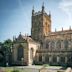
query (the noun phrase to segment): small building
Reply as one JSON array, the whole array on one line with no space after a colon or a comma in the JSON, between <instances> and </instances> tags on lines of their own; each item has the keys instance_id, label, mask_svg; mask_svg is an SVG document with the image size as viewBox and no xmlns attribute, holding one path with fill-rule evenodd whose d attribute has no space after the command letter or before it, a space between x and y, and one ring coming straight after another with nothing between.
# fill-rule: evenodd
<instances>
[{"instance_id":1,"label":"small building","mask_svg":"<svg viewBox=\"0 0 72 72\"><path fill-rule=\"evenodd\" d=\"M12 60L13 58L12 63L14 65L32 65L34 60L35 60L35 55L37 50L40 45L40 44L34 41L31 37L25 36L24 36L20 34L18 37L18 39L17 37L14 41L12 52Z\"/></svg>"}]
</instances>

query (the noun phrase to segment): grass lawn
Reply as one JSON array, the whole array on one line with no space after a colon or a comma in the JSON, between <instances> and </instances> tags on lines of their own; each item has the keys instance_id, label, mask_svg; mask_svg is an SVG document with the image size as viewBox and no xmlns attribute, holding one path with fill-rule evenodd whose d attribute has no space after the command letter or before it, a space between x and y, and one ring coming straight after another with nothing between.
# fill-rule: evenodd
<instances>
[{"instance_id":1,"label":"grass lawn","mask_svg":"<svg viewBox=\"0 0 72 72\"><path fill-rule=\"evenodd\" d=\"M6 67L5 70L6 72L10 72L14 69L11 67Z\"/></svg>"},{"instance_id":2,"label":"grass lawn","mask_svg":"<svg viewBox=\"0 0 72 72\"><path fill-rule=\"evenodd\" d=\"M5 67L4 70L6 72L11 72L15 70L16 71L23 72L25 71L21 68L15 67Z\"/></svg>"},{"instance_id":3,"label":"grass lawn","mask_svg":"<svg viewBox=\"0 0 72 72\"><path fill-rule=\"evenodd\" d=\"M37 66L48 67L63 67L61 66L51 66L48 64L45 64L41 65L34 65Z\"/></svg>"}]
</instances>

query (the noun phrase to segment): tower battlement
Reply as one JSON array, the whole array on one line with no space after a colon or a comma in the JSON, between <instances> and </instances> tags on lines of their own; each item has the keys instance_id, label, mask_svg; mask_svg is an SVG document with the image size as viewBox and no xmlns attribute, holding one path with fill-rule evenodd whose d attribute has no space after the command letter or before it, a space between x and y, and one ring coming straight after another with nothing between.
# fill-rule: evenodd
<instances>
[{"instance_id":1,"label":"tower battlement","mask_svg":"<svg viewBox=\"0 0 72 72\"><path fill-rule=\"evenodd\" d=\"M33 16L39 15L42 14L42 11L37 11L39 12L34 12ZM44 11L43 15L50 16L50 13L48 14Z\"/></svg>"}]
</instances>

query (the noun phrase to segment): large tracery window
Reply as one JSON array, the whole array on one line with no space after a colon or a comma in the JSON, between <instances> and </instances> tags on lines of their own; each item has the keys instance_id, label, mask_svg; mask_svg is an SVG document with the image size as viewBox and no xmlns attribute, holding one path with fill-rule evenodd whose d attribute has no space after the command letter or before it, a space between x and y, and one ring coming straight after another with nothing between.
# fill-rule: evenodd
<instances>
[{"instance_id":1,"label":"large tracery window","mask_svg":"<svg viewBox=\"0 0 72 72\"><path fill-rule=\"evenodd\" d=\"M20 45L17 50L17 60L21 61L24 57L24 48Z\"/></svg>"}]
</instances>

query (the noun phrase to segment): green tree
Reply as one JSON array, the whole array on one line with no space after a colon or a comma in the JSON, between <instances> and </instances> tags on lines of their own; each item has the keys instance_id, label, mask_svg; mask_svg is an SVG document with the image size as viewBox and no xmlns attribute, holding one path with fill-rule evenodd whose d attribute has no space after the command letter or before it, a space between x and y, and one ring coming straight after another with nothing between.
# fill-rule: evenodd
<instances>
[{"instance_id":1,"label":"green tree","mask_svg":"<svg viewBox=\"0 0 72 72\"><path fill-rule=\"evenodd\" d=\"M5 61L6 65L10 65L11 63L11 52L12 44L13 44L12 40L8 39L6 40L5 40L3 44L5 56Z\"/></svg>"},{"instance_id":2,"label":"green tree","mask_svg":"<svg viewBox=\"0 0 72 72\"><path fill-rule=\"evenodd\" d=\"M0 66L4 66L4 59L5 61L4 55L4 51L3 44L4 43L0 42Z\"/></svg>"},{"instance_id":3,"label":"green tree","mask_svg":"<svg viewBox=\"0 0 72 72\"><path fill-rule=\"evenodd\" d=\"M3 43L5 48L10 48L11 47L13 42L11 41L13 40L8 39L3 42L5 43Z\"/></svg>"},{"instance_id":4,"label":"green tree","mask_svg":"<svg viewBox=\"0 0 72 72\"><path fill-rule=\"evenodd\" d=\"M12 70L14 71L10 71L13 72L19 72L19 70Z\"/></svg>"},{"instance_id":5,"label":"green tree","mask_svg":"<svg viewBox=\"0 0 72 72\"><path fill-rule=\"evenodd\" d=\"M0 42L0 46L4 43Z\"/></svg>"}]
</instances>

